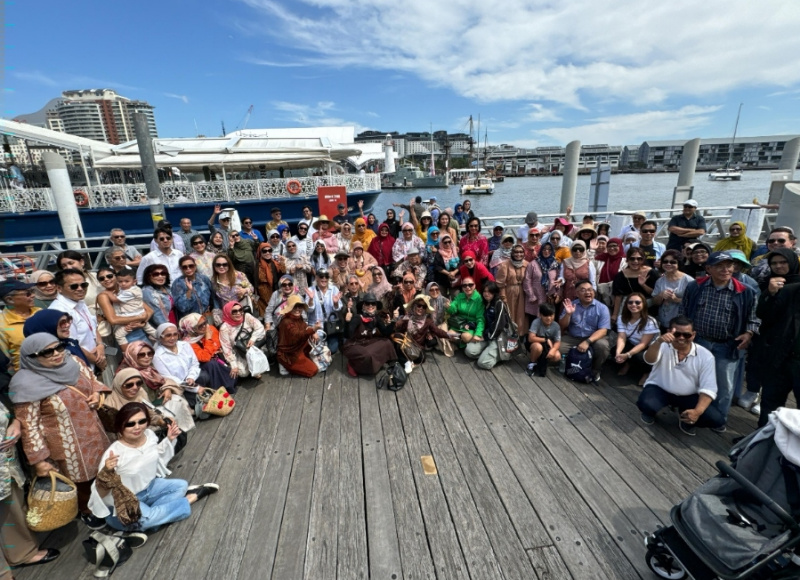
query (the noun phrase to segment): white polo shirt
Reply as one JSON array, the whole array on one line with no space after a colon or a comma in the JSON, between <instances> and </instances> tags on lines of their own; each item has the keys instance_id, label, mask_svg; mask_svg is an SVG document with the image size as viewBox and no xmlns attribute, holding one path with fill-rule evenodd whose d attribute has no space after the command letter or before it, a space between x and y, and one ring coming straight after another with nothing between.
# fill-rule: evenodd
<instances>
[{"instance_id":1,"label":"white polo shirt","mask_svg":"<svg viewBox=\"0 0 800 580\"><path fill-rule=\"evenodd\" d=\"M645 385L655 385L670 393L680 396L699 394L705 394L715 400L717 394L717 384L714 358L710 351L703 347L693 343L691 351L683 361L678 362L678 352L669 344L661 342L656 362L652 364L652 369Z\"/></svg>"},{"instance_id":2,"label":"white polo shirt","mask_svg":"<svg viewBox=\"0 0 800 580\"><path fill-rule=\"evenodd\" d=\"M164 265L168 270L170 276L170 280L174 281L182 275L178 262L182 258L184 254L177 250L173 249L169 255L164 253L158 248L144 256L137 270L137 283L142 286L144 272L149 265L156 264Z\"/></svg>"},{"instance_id":3,"label":"white polo shirt","mask_svg":"<svg viewBox=\"0 0 800 580\"><path fill-rule=\"evenodd\" d=\"M70 299L59 293L57 297L50 305L49 308L67 313L72 317L72 323L70 327L70 338L77 340L80 346L88 351L94 350L97 346L96 335L98 324L96 317L92 315L85 303L82 301L77 302Z\"/></svg>"}]
</instances>

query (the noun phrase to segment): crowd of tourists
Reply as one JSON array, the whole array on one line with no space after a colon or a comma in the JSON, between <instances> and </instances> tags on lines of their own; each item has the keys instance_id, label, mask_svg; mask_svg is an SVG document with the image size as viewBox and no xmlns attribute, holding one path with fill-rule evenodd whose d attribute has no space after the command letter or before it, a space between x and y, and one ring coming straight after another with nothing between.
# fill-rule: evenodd
<instances>
[{"instance_id":1,"label":"crowd of tourists","mask_svg":"<svg viewBox=\"0 0 800 580\"><path fill-rule=\"evenodd\" d=\"M123 534L135 544L147 538L140 534L189 517L193 503L217 491L215 483L195 485L169 477L168 461L184 446L211 393L221 388L231 396L248 377L315 376L341 351L349 376L374 375L387 364L399 362L409 374L435 349L445 356L466 356L487 370L524 351L529 377L558 371L597 382L605 364L642 386L638 404L643 422L651 425L664 407L677 409L677 426L691 436L699 426L723 431L732 402L759 413L759 426L800 384L800 261L792 228L773 228L762 247L751 241L742 222L730 223L729 235L712 246L704 240L708 229L693 199L667 225L668 243L656 242L659 224L638 211L619 232L587 215L577 224L570 212L545 225L532 210L518 229L496 222L486 229L466 199L452 210L415 198L378 218L372 213L352 219L343 203L331 218L304 207L302 219L291 228L276 206L262 234L246 216L238 230L231 228L232 215L215 206L205 234L184 217L176 229L164 221L154 232L149 252L127 244L124 230L112 229L104 266L93 272L83 254L70 250L59 253L54 271L34 271L28 281L8 280L0 283L0 365L0 404L5 427L2 497L3 543L3 555L10 566L46 563L58 557L57 550L40 550L26 526L21 492L28 476L45 477L54 469L76 483L80 518L88 527Z\"/></svg>"}]
</instances>

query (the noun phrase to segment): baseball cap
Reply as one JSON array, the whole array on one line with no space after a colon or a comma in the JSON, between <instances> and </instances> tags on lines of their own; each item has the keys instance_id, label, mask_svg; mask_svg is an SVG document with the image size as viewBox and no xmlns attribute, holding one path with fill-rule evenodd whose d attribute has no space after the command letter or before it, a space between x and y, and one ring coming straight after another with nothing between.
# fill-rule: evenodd
<instances>
[{"instance_id":1,"label":"baseball cap","mask_svg":"<svg viewBox=\"0 0 800 580\"><path fill-rule=\"evenodd\" d=\"M281 209L278 207L273 207L270 211L271 214L277 212L281 212Z\"/></svg>"},{"instance_id":2,"label":"baseball cap","mask_svg":"<svg viewBox=\"0 0 800 580\"><path fill-rule=\"evenodd\" d=\"M337 205L337 209L344 209L346 206L342 203L340 203Z\"/></svg>"},{"instance_id":3,"label":"baseball cap","mask_svg":"<svg viewBox=\"0 0 800 580\"><path fill-rule=\"evenodd\" d=\"M525 222L527 225L531 226L537 223L538 219L538 215L537 212L531 211L526 215Z\"/></svg>"},{"instance_id":4,"label":"baseball cap","mask_svg":"<svg viewBox=\"0 0 800 580\"><path fill-rule=\"evenodd\" d=\"M0 299L4 299L7 295L17 291L24 290L28 290L35 286L35 284L25 283L21 282L17 280L7 280L0 283Z\"/></svg>"},{"instance_id":5,"label":"baseball cap","mask_svg":"<svg viewBox=\"0 0 800 580\"><path fill-rule=\"evenodd\" d=\"M713 266L725 261L733 261L736 259L729 252L725 251L719 251L711 253L706 263L709 266Z\"/></svg>"},{"instance_id":6,"label":"baseball cap","mask_svg":"<svg viewBox=\"0 0 800 580\"><path fill-rule=\"evenodd\" d=\"M696 208L698 207L698 203L697 201L693 199L689 199L683 203L683 206L691 206Z\"/></svg>"},{"instance_id":7,"label":"baseball cap","mask_svg":"<svg viewBox=\"0 0 800 580\"><path fill-rule=\"evenodd\" d=\"M731 256L734 261L737 261L748 267L751 265L747 259L743 251L736 249L725 250Z\"/></svg>"}]
</instances>

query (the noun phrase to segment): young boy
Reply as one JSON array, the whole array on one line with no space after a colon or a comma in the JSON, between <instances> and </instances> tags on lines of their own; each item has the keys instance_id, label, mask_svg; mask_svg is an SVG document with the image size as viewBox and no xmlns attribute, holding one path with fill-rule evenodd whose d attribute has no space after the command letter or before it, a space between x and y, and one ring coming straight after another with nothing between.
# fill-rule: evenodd
<instances>
[{"instance_id":1,"label":"young boy","mask_svg":"<svg viewBox=\"0 0 800 580\"><path fill-rule=\"evenodd\" d=\"M546 375L547 363L560 361L560 355L559 351L561 335L560 327L555 321L555 307L548 303L544 303L539 306L539 317L531 323L528 337L530 344L530 361L526 370L528 376L532 376L535 372L542 377Z\"/></svg>"},{"instance_id":2,"label":"young boy","mask_svg":"<svg viewBox=\"0 0 800 580\"><path fill-rule=\"evenodd\" d=\"M117 293L107 292L109 299L112 303L116 314L123 316L135 316L145 314L143 306L143 296L141 288L135 285L136 275L132 269L124 268L116 274L119 289ZM117 343L121 346L127 344L127 333L124 325L114 325L114 333ZM156 341L156 330L148 321L143 329L152 340Z\"/></svg>"}]
</instances>

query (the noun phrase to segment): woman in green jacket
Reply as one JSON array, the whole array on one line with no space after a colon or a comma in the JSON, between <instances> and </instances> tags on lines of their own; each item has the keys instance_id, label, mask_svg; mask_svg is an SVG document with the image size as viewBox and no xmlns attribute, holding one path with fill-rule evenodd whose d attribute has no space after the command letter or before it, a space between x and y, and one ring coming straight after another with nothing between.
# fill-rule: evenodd
<instances>
[{"instance_id":1,"label":"woman in green jacket","mask_svg":"<svg viewBox=\"0 0 800 580\"><path fill-rule=\"evenodd\" d=\"M483 349L482 338L485 324L484 311L484 303L480 294L476 292L474 279L467 277L462 280L461 291L452 301L448 309L448 324L450 329L461 333L461 339L459 343L459 348L466 348L466 354L472 358L477 358Z\"/></svg>"}]
</instances>

